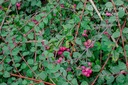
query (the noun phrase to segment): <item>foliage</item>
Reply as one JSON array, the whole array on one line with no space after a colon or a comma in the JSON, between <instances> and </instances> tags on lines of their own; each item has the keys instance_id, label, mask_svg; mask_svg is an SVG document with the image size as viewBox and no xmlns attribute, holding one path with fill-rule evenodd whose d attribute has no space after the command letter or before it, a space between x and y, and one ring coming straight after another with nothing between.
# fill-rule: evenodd
<instances>
[{"instance_id":1,"label":"foliage","mask_svg":"<svg viewBox=\"0 0 128 85\"><path fill-rule=\"evenodd\" d=\"M127 85L128 83L128 49L128 4L126 0L93 0L95 5L103 20L101 20L90 0L28 0L1 0L0 3L0 85L42 85L46 84L53 85L53 84L60 85L88 85L92 84L101 85L106 84L111 85ZM96 75L98 78L97 80Z\"/></svg>"}]
</instances>

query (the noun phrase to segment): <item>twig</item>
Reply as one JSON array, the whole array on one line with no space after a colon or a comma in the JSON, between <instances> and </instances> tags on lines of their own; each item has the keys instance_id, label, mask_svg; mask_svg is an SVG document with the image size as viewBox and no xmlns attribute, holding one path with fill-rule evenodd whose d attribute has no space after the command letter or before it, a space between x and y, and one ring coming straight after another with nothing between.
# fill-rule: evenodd
<instances>
[{"instance_id":1,"label":"twig","mask_svg":"<svg viewBox=\"0 0 128 85\"><path fill-rule=\"evenodd\" d=\"M111 0L112 4L113 4L114 10L116 14L116 21L117 19L118 26L120 30L120 36L122 40L122 47L124 51L124 55L126 64L127 70L128 68L128 61L125 48L124 47L124 41L122 33L122 30L119 20L116 7L114 2L115 1Z\"/></svg>"},{"instance_id":2,"label":"twig","mask_svg":"<svg viewBox=\"0 0 128 85\"><path fill-rule=\"evenodd\" d=\"M47 85L56 85L54 84L40 80L39 80L32 78L26 77L24 76L11 73L9 74L12 76L22 78L34 81L38 83L41 83L42 82Z\"/></svg>"},{"instance_id":3,"label":"twig","mask_svg":"<svg viewBox=\"0 0 128 85\"><path fill-rule=\"evenodd\" d=\"M102 22L103 18L101 16L101 15L97 8L92 0L89 0L92 5L97 13L98 15Z\"/></svg>"},{"instance_id":4,"label":"twig","mask_svg":"<svg viewBox=\"0 0 128 85\"><path fill-rule=\"evenodd\" d=\"M5 14L5 16L2 21L0 28L0 32L1 30L3 25L7 15L8 15L8 10L10 9L11 5L11 3L10 3L7 10Z\"/></svg>"},{"instance_id":5,"label":"twig","mask_svg":"<svg viewBox=\"0 0 128 85\"><path fill-rule=\"evenodd\" d=\"M0 64L5 60L6 56L3 56L5 57L1 60Z\"/></svg>"},{"instance_id":6,"label":"twig","mask_svg":"<svg viewBox=\"0 0 128 85\"><path fill-rule=\"evenodd\" d=\"M80 17L80 21L77 26L76 34L74 40L75 41L78 34L78 33L82 19L84 12L84 10L86 6L87 0L85 0L83 10L82 8L82 13Z\"/></svg>"},{"instance_id":7,"label":"twig","mask_svg":"<svg viewBox=\"0 0 128 85\"><path fill-rule=\"evenodd\" d=\"M94 80L91 84L92 85L94 85L100 74L102 72L106 65L109 59L110 59L111 53L110 53L107 59L104 64L100 70L100 71ZM114 49L114 48L113 47L113 49Z\"/></svg>"},{"instance_id":8,"label":"twig","mask_svg":"<svg viewBox=\"0 0 128 85\"><path fill-rule=\"evenodd\" d=\"M37 75L32 69L24 58L25 57L21 55L23 54L19 53L22 58L31 71L35 74L33 75Z\"/></svg>"},{"instance_id":9,"label":"twig","mask_svg":"<svg viewBox=\"0 0 128 85\"><path fill-rule=\"evenodd\" d=\"M59 6L59 4L57 5L51 10L50 11L49 13L38 22L38 24L37 24L30 30L25 34L23 35L26 36L31 32L35 29L34 28L38 26L40 22L41 23L44 19L45 18L58 6Z\"/></svg>"}]
</instances>

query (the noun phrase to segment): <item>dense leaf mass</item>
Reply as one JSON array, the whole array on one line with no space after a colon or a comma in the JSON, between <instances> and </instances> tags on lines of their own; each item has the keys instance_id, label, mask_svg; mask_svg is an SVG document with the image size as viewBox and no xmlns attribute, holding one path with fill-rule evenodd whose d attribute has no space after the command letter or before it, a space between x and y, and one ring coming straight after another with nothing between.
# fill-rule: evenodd
<instances>
[{"instance_id":1,"label":"dense leaf mass","mask_svg":"<svg viewBox=\"0 0 128 85\"><path fill-rule=\"evenodd\" d=\"M0 85L128 85L128 0L0 0Z\"/></svg>"}]
</instances>

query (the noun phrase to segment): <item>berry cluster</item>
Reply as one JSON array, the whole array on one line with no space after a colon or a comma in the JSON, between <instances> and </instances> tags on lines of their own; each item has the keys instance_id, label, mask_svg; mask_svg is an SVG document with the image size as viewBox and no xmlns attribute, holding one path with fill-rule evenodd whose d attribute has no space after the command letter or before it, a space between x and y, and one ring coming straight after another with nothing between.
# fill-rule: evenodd
<instances>
[{"instance_id":1,"label":"berry cluster","mask_svg":"<svg viewBox=\"0 0 128 85\"><path fill-rule=\"evenodd\" d=\"M63 58L61 56L57 61L57 63L61 63Z\"/></svg>"},{"instance_id":2,"label":"berry cluster","mask_svg":"<svg viewBox=\"0 0 128 85\"><path fill-rule=\"evenodd\" d=\"M84 41L84 46L87 48L91 48L95 45L94 44L90 39L88 40L85 42Z\"/></svg>"},{"instance_id":3,"label":"berry cluster","mask_svg":"<svg viewBox=\"0 0 128 85\"><path fill-rule=\"evenodd\" d=\"M107 17L112 16L112 14L108 12L106 12L106 16L109 16Z\"/></svg>"},{"instance_id":4,"label":"berry cluster","mask_svg":"<svg viewBox=\"0 0 128 85\"><path fill-rule=\"evenodd\" d=\"M57 53L60 57L61 56L57 61L57 63L61 63L63 58L64 58L63 53L65 51L70 51L69 48L64 47L60 47Z\"/></svg>"},{"instance_id":5,"label":"berry cluster","mask_svg":"<svg viewBox=\"0 0 128 85\"><path fill-rule=\"evenodd\" d=\"M70 49L65 47L60 47L57 54L62 57L65 57L62 55L64 51L70 51Z\"/></svg>"},{"instance_id":6,"label":"berry cluster","mask_svg":"<svg viewBox=\"0 0 128 85\"><path fill-rule=\"evenodd\" d=\"M20 10L21 4L22 3L18 2L16 4L18 10Z\"/></svg>"},{"instance_id":7,"label":"berry cluster","mask_svg":"<svg viewBox=\"0 0 128 85\"><path fill-rule=\"evenodd\" d=\"M83 32L82 36L87 37L88 37L87 32L87 30L84 30L84 34Z\"/></svg>"},{"instance_id":8,"label":"berry cluster","mask_svg":"<svg viewBox=\"0 0 128 85\"><path fill-rule=\"evenodd\" d=\"M81 67L82 71L82 75L87 76L85 77L90 77L90 76L92 73L92 69L88 68L84 66ZM91 66L91 63L89 62L88 61L88 66L92 67Z\"/></svg>"}]
</instances>

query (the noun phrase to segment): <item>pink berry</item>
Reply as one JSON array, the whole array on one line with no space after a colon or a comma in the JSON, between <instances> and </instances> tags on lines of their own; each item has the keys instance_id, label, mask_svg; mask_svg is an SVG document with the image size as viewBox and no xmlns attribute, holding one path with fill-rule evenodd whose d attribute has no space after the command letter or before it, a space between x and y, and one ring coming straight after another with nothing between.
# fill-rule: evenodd
<instances>
[{"instance_id":1,"label":"pink berry","mask_svg":"<svg viewBox=\"0 0 128 85\"><path fill-rule=\"evenodd\" d=\"M81 73L86 76L88 73L86 72Z\"/></svg>"},{"instance_id":2,"label":"pink berry","mask_svg":"<svg viewBox=\"0 0 128 85\"><path fill-rule=\"evenodd\" d=\"M61 63L63 61L58 59L57 62L57 63Z\"/></svg>"},{"instance_id":3,"label":"pink berry","mask_svg":"<svg viewBox=\"0 0 128 85\"><path fill-rule=\"evenodd\" d=\"M111 16L112 14L108 12L106 12L106 16Z\"/></svg>"},{"instance_id":4,"label":"pink berry","mask_svg":"<svg viewBox=\"0 0 128 85\"><path fill-rule=\"evenodd\" d=\"M64 52L58 51L58 55L62 55L63 53Z\"/></svg>"},{"instance_id":5,"label":"pink berry","mask_svg":"<svg viewBox=\"0 0 128 85\"><path fill-rule=\"evenodd\" d=\"M76 4L72 5L75 7L73 8L76 8Z\"/></svg>"},{"instance_id":6,"label":"pink berry","mask_svg":"<svg viewBox=\"0 0 128 85\"><path fill-rule=\"evenodd\" d=\"M65 70L67 71L71 71L72 70L71 67L69 67Z\"/></svg>"},{"instance_id":7,"label":"pink berry","mask_svg":"<svg viewBox=\"0 0 128 85\"><path fill-rule=\"evenodd\" d=\"M69 47L66 51L70 52L68 51L70 51Z\"/></svg>"},{"instance_id":8,"label":"pink berry","mask_svg":"<svg viewBox=\"0 0 128 85\"><path fill-rule=\"evenodd\" d=\"M63 7L64 9L64 5L63 4L60 5L62 9Z\"/></svg>"},{"instance_id":9,"label":"pink berry","mask_svg":"<svg viewBox=\"0 0 128 85\"><path fill-rule=\"evenodd\" d=\"M87 42L84 42L84 46L87 46L88 45Z\"/></svg>"},{"instance_id":10,"label":"pink berry","mask_svg":"<svg viewBox=\"0 0 128 85\"><path fill-rule=\"evenodd\" d=\"M59 59L61 62L63 58L61 57Z\"/></svg>"},{"instance_id":11,"label":"pink berry","mask_svg":"<svg viewBox=\"0 0 128 85\"><path fill-rule=\"evenodd\" d=\"M88 30L84 30L85 35L87 31Z\"/></svg>"},{"instance_id":12,"label":"pink berry","mask_svg":"<svg viewBox=\"0 0 128 85\"><path fill-rule=\"evenodd\" d=\"M53 15L56 16L56 14Z\"/></svg>"},{"instance_id":13,"label":"pink berry","mask_svg":"<svg viewBox=\"0 0 128 85\"><path fill-rule=\"evenodd\" d=\"M90 45L92 41L89 39L88 41L87 39L87 44Z\"/></svg>"},{"instance_id":14,"label":"pink berry","mask_svg":"<svg viewBox=\"0 0 128 85\"><path fill-rule=\"evenodd\" d=\"M91 68L90 70L89 68L88 73L91 74L92 72Z\"/></svg>"},{"instance_id":15,"label":"pink berry","mask_svg":"<svg viewBox=\"0 0 128 85\"><path fill-rule=\"evenodd\" d=\"M93 64L90 62L88 62L88 66L91 66Z\"/></svg>"},{"instance_id":16,"label":"pink berry","mask_svg":"<svg viewBox=\"0 0 128 85\"><path fill-rule=\"evenodd\" d=\"M87 74L86 77L90 77L90 74Z\"/></svg>"},{"instance_id":17,"label":"pink berry","mask_svg":"<svg viewBox=\"0 0 128 85\"><path fill-rule=\"evenodd\" d=\"M88 68L84 69L88 72L90 69L91 68Z\"/></svg>"},{"instance_id":18,"label":"pink berry","mask_svg":"<svg viewBox=\"0 0 128 85\"><path fill-rule=\"evenodd\" d=\"M21 5L21 3L17 2L16 5L18 7L22 6Z\"/></svg>"},{"instance_id":19,"label":"pink berry","mask_svg":"<svg viewBox=\"0 0 128 85\"><path fill-rule=\"evenodd\" d=\"M105 31L103 34L105 34L105 35L109 33Z\"/></svg>"},{"instance_id":20,"label":"pink berry","mask_svg":"<svg viewBox=\"0 0 128 85\"><path fill-rule=\"evenodd\" d=\"M83 69L87 68L85 66L81 66L82 70Z\"/></svg>"},{"instance_id":21,"label":"pink berry","mask_svg":"<svg viewBox=\"0 0 128 85\"><path fill-rule=\"evenodd\" d=\"M66 49L66 47L60 47L60 49L61 51L65 51Z\"/></svg>"},{"instance_id":22,"label":"pink berry","mask_svg":"<svg viewBox=\"0 0 128 85\"><path fill-rule=\"evenodd\" d=\"M89 36L86 34L82 34L82 36L87 37Z\"/></svg>"}]
</instances>

